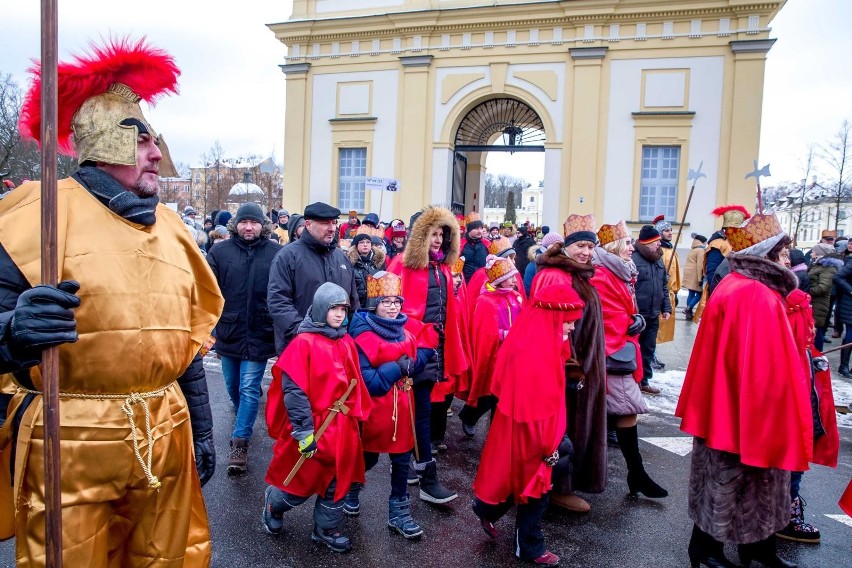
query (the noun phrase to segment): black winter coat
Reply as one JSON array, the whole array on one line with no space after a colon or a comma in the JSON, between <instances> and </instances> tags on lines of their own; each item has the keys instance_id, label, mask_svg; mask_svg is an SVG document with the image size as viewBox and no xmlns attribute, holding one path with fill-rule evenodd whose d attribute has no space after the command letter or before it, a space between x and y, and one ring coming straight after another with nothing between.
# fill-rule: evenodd
<instances>
[{"instance_id":1,"label":"black winter coat","mask_svg":"<svg viewBox=\"0 0 852 568\"><path fill-rule=\"evenodd\" d=\"M326 282L332 282L339 285L350 294L350 314L360 306L351 264L346 254L334 244L326 245L314 238L306 229L300 238L280 248L272 263L269 276L267 303L274 327L276 353L281 353L295 335L299 325L313 302L313 296L320 285Z\"/></svg>"},{"instance_id":2,"label":"black winter coat","mask_svg":"<svg viewBox=\"0 0 852 568\"><path fill-rule=\"evenodd\" d=\"M526 268L530 261L528 254L530 247L535 246L536 242L532 236L528 235L524 235L516 240L513 247L516 252L515 263L516 267L520 274L525 274Z\"/></svg>"},{"instance_id":3,"label":"black winter coat","mask_svg":"<svg viewBox=\"0 0 852 568\"><path fill-rule=\"evenodd\" d=\"M708 248L705 257L705 273L707 282L711 282L718 267L724 259L724 257L721 251L715 248L709 247L710 243L717 239L725 239L725 235L722 231L718 231L712 235L708 241Z\"/></svg>"},{"instance_id":4,"label":"black winter coat","mask_svg":"<svg viewBox=\"0 0 852 568\"><path fill-rule=\"evenodd\" d=\"M219 355L252 361L264 361L276 355L272 320L267 305L267 289L272 262L281 247L267 238L260 238L248 243L236 235L230 239L222 241L210 248L207 259L216 277L225 302L223 312L215 330L216 342L215 349Z\"/></svg>"},{"instance_id":5,"label":"black winter coat","mask_svg":"<svg viewBox=\"0 0 852 568\"><path fill-rule=\"evenodd\" d=\"M487 256L489 255L487 243L481 239L475 240L467 239L464 243L460 255L465 258L463 273L466 284L470 279L475 271L485 266Z\"/></svg>"},{"instance_id":6,"label":"black winter coat","mask_svg":"<svg viewBox=\"0 0 852 568\"><path fill-rule=\"evenodd\" d=\"M632 258L638 270L635 287L635 292L639 313L646 318L656 318L662 313L671 313L672 309L668 289L668 276L662 258L652 263L643 257L638 250L633 253Z\"/></svg>"},{"instance_id":7,"label":"black winter coat","mask_svg":"<svg viewBox=\"0 0 852 568\"><path fill-rule=\"evenodd\" d=\"M367 285L366 280L368 275L374 275L375 273L386 269L385 261L386 257L383 247L371 247L370 259L365 262L357 252L356 247L352 246L348 251L348 257L352 265L355 284L361 307L365 307L367 299Z\"/></svg>"},{"instance_id":8,"label":"black winter coat","mask_svg":"<svg viewBox=\"0 0 852 568\"><path fill-rule=\"evenodd\" d=\"M837 295L837 300L836 317L842 323L848 325L852 324L852 256L847 256L843 267L838 271L833 280L836 287Z\"/></svg>"}]
</instances>

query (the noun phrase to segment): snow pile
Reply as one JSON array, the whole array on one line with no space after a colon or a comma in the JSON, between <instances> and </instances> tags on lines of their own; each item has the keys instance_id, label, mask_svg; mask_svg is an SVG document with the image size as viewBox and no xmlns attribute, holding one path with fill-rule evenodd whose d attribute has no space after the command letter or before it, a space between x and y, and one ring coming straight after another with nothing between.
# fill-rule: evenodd
<instances>
[{"instance_id":1,"label":"snow pile","mask_svg":"<svg viewBox=\"0 0 852 568\"><path fill-rule=\"evenodd\" d=\"M650 385L660 389L661 393L655 396L645 396L644 399L650 411L657 412L669 415L673 415L676 408L686 372L683 370L672 370L668 371L655 371L650 381Z\"/></svg>"}]
</instances>

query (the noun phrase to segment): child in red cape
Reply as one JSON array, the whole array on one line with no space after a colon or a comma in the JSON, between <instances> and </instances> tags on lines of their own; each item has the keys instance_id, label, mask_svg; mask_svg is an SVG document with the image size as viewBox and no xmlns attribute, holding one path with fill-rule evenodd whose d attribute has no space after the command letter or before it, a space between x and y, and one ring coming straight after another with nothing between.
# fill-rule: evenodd
<instances>
[{"instance_id":1,"label":"child in red cape","mask_svg":"<svg viewBox=\"0 0 852 568\"><path fill-rule=\"evenodd\" d=\"M326 282L317 289L310 310L300 325L296 336L283 352L272 369L273 379L268 395L266 418L270 436L274 438L273 455L266 477L267 486L262 520L269 534L279 534L283 528L283 514L315 495L313 541L326 544L333 552L345 552L351 549L351 541L339 531L344 517L343 502L351 484L365 481L365 468L359 428L361 422L367 419L370 408L370 397L361 375L355 343L343 326L349 305L347 292L338 285ZM314 435L327 418L331 408L346 393L353 378L357 382L344 402L349 412L337 412L320 439ZM285 480L302 455L307 458L290 483L285 485Z\"/></svg>"},{"instance_id":2,"label":"child in red cape","mask_svg":"<svg viewBox=\"0 0 852 568\"><path fill-rule=\"evenodd\" d=\"M557 566L560 557L547 550L541 526L541 521L552 485L551 481L552 469L566 449L562 443L566 428L565 375L564 366L570 355L570 334L576 320L581 316L584 304L572 287L563 286L545 286L538 290L534 299L524 307L497 355L492 391L498 400L494 417L482 453L473 487L475 495L473 510L480 519L483 528L490 537L496 538L497 531L494 525L514 504L518 505L516 524L516 557L541 566ZM534 358L519 356L526 353L536 353Z\"/></svg>"},{"instance_id":3,"label":"child in red cape","mask_svg":"<svg viewBox=\"0 0 852 568\"><path fill-rule=\"evenodd\" d=\"M518 317L523 299L518 289L515 276L519 274L513 262L506 258L489 255L486 259L485 269L487 276L487 282L483 287L482 294L476 298L472 319L479 328L477 332L470 334L471 350L471 382L465 406L458 412L465 436L474 437L477 421L486 413L493 410L497 401L491 393L492 381L496 370L495 361L499 347L507 336L509 330Z\"/></svg>"}]
</instances>

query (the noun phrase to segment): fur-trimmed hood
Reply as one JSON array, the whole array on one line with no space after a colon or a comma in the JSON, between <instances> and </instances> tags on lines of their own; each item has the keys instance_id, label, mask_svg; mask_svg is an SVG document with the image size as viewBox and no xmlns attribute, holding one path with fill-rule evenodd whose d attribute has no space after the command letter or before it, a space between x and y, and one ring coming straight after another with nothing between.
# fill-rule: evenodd
<instances>
[{"instance_id":1,"label":"fur-trimmed hood","mask_svg":"<svg viewBox=\"0 0 852 568\"><path fill-rule=\"evenodd\" d=\"M450 210L442 207L430 206L424 209L411 228L409 238L403 253L403 265L410 269L419 269L426 268L429 263L429 249L428 240L433 227L443 227L444 238L442 249L445 255L443 263L451 265L458 259L460 248L460 230L457 220Z\"/></svg>"},{"instance_id":2,"label":"fur-trimmed hood","mask_svg":"<svg viewBox=\"0 0 852 568\"><path fill-rule=\"evenodd\" d=\"M544 252L536 258L536 265L541 269L550 267L559 269L572 274L588 279L594 277L595 267L591 262L587 264L583 264L576 261L567 256L563 251L564 246L560 243L554 243Z\"/></svg>"},{"instance_id":3,"label":"fur-trimmed hood","mask_svg":"<svg viewBox=\"0 0 852 568\"><path fill-rule=\"evenodd\" d=\"M383 246L371 246L373 254L372 263L376 268L381 267L384 263L386 258L386 254ZM357 251L355 246L350 246L347 252L348 257L353 266L360 262L361 262L360 256Z\"/></svg>"},{"instance_id":4,"label":"fur-trimmed hood","mask_svg":"<svg viewBox=\"0 0 852 568\"><path fill-rule=\"evenodd\" d=\"M797 276L790 270L761 256L751 255L728 255L728 260L731 271L755 280L778 292L784 297L797 288L799 283Z\"/></svg>"}]
</instances>

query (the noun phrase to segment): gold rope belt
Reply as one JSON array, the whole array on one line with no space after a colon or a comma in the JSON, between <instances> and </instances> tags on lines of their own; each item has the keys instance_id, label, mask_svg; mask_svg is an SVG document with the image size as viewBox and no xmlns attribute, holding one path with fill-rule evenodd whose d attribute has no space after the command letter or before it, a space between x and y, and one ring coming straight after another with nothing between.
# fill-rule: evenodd
<instances>
[{"instance_id":1,"label":"gold rope belt","mask_svg":"<svg viewBox=\"0 0 852 568\"><path fill-rule=\"evenodd\" d=\"M137 460L146 476L150 488L159 489L162 483L152 472L153 446L154 442L150 419L150 412L147 399L164 397L165 391L176 383L172 383L154 391L140 393L132 392L128 394L112 394L108 393L100 394L76 393L59 393L59 398L72 399L103 400L124 400L121 409L127 416L133 440L133 449ZM144 412L146 439L148 446L147 460L143 458L139 445L136 429L134 405L140 404ZM38 395L44 395L41 391L19 388L20 391Z\"/></svg>"},{"instance_id":2,"label":"gold rope belt","mask_svg":"<svg viewBox=\"0 0 852 568\"><path fill-rule=\"evenodd\" d=\"M398 399L400 390L407 393L412 387L413 381L408 377L404 378L393 385L394 396L393 403L392 420L394 423L394 428L392 437L392 441L397 441L398 411ZM398 386L399 382L403 385Z\"/></svg>"}]
</instances>

